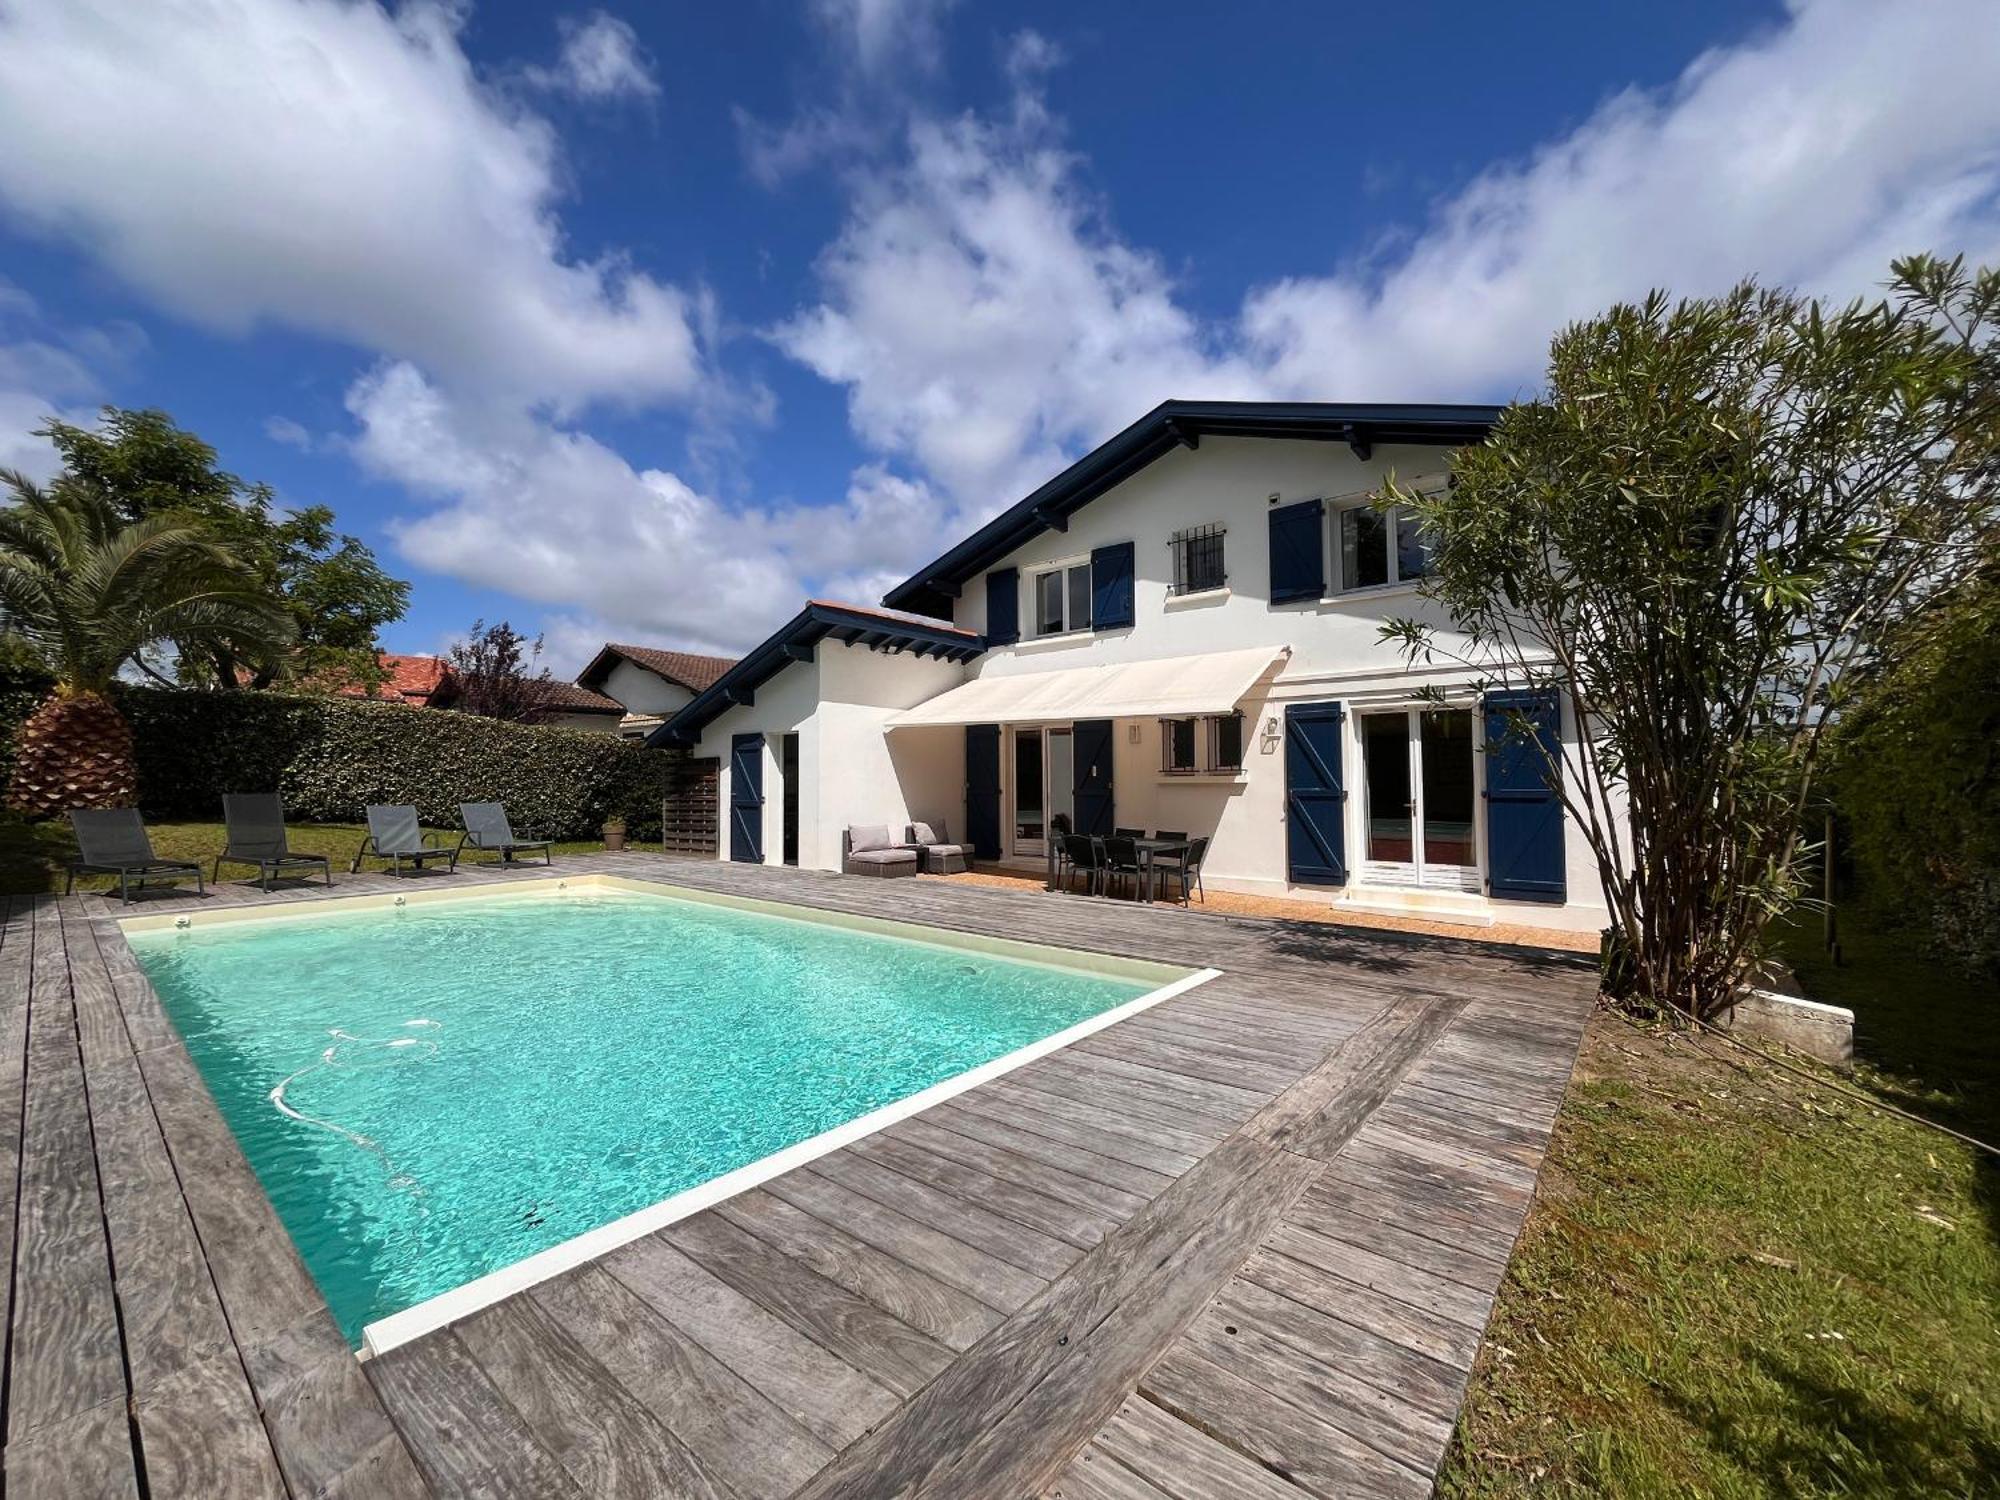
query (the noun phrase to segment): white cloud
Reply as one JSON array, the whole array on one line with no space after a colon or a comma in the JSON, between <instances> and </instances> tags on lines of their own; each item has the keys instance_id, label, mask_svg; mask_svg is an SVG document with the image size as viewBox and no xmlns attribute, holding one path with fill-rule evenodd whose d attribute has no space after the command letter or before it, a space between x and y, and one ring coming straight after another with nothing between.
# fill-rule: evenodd
<instances>
[{"instance_id":1,"label":"white cloud","mask_svg":"<svg viewBox=\"0 0 2000 1500\"><path fill-rule=\"evenodd\" d=\"M266 418L263 424L265 435L274 442L297 449L302 452L310 452L315 445L312 435L305 426L291 418L280 415L273 415Z\"/></svg>"},{"instance_id":2,"label":"white cloud","mask_svg":"<svg viewBox=\"0 0 2000 1500\"><path fill-rule=\"evenodd\" d=\"M1249 297L1242 322L1250 350L1279 388L1337 399L1506 395L1538 373L1549 335L1559 324L1659 285L1685 293L1717 292L1745 275L1843 297L1877 290L1894 255L1923 249L1966 250L1976 259L2000 258L2000 31L1990 0L1940 0L1916 6L1883 6L1868 0L1813 0L1759 39L1701 56L1670 89L1621 92L1574 132L1522 162L1494 167L1446 203L1407 251L1382 268L1287 280Z\"/></svg>"},{"instance_id":3,"label":"white cloud","mask_svg":"<svg viewBox=\"0 0 2000 1500\"><path fill-rule=\"evenodd\" d=\"M432 507L395 527L397 547L413 563L568 613L570 633L601 631L599 637L670 641L700 650L735 652L755 642L795 611L810 590L876 597L909 556L942 541L940 510L924 488L871 467L857 474L844 498L828 505L732 509L661 468L636 469L594 437L518 409L456 401L407 362L392 362L356 381L346 402L359 427L352 451L366 469L404 484Z\"/></svg>"},{"instance_id":4,"label":"white cloud","mask_svg":"<svg viewBox=\"0 0 2000 1500\"><path fill-rule=\"evenodd\" d=\"M1128 422L1161 393L1248 396L1262 389L1255 373L1235 359L1210 355L1200 326L1175 301L1170 279L1156 258L1120 241L1073 179L1074 161L1025 109L1004 125L969 118L913 125L905 165L864 185L851 219L818 263L826 298L774 330L778 344L825 379L847 386L853 429L877 452L908 458L963 501L985 510L1060 464L1064 454Z\"/></svg>"},{"instance_id":5,"label":"white cloud","mask_svg":"<svg viewBox=\"0 0 2000 1500\"><path fill-rule=\"evenodd\" d=\"M208 328L235 334L271 322L417 361L454 386L573 408L598 399L640 403L687 394L701 365L686 296L611 253L588 258L567 244L555 208L562 179L557 142L547 123L483 86L458 42L459 9L436 0L414 0L391 16L374 4L323 0L13 0L0 16L0 200L24 224L77 243L161 306Z\"/></svg>"},{"instance_id":6,"label":"white cloud","mask_svg":"<svg viewBox=\"0 0 2000 1500\"><path fill-rule=\"evenodd\" d=\"M563 17L557 23L563 43L554 67L530 67L526 75L535 85L591 101L608 101L623 98L652 99L660 90L635 32L627 22L599 10L585 18Z\"/></svg>"},{"instance_id":7,"label":"white cloud","mask_svg":"<svg viewBox=\"0 0 2000 1500\"><path fill-rule=\"evenodd\" d=\"M19 470L37 482L52 478L60 465L49 441L34 434L53 417L79 425L94 421L104 378L118 374L147 346L144 334L134 324L115 322L99 326L62 324L48 317L29 294L0 279L0 468Z\"/></svg>"},{"instance_id":8,"label":"white cloud","mask_svg":"<svg viewBox=\"0 0 2000 1500\"><path fill-rule=\"evenodd\" d=\"M850 59L863 73L876 74L897 67L927 70L937 66L942 52L941 20L955 0L813 0L812 9L821 23L850 54Z\"/></svg>"},{"instance_id":9,"label":"white cloud","mask_svg":"<svg viewBox=\"0 0 2000 1500\"><path fill-rule=\"evenodd\" d=\"M1575 131L1521 162L1498 165L1437 206L1432 219L1379 258L1250 290L1237 317L1206 324L1188 311L1159 258L1121 238L1080 183L1036 87L1050 59L1037 43L1015 40L1005 58L1018 90L1010 119L918 120L896 165L864 175L846 226L820 259L821 298L773 331L778 345L823 377L847 387L853 430L874 452L911 462L976 514L1011 499L1163 398L1264 396L1335 400L1502 399L1535 385L1550 336L1561 324L1659 284L1687 293L1719 291L1746 274L1845 296L1874 290L1895 253L1932 247L2000 260L2000 33L1987 0L1886 8L1863 0L1812 0L1757 40L1704 55L1669 89L1620 93Z\"/></svg>"}]
</instances>

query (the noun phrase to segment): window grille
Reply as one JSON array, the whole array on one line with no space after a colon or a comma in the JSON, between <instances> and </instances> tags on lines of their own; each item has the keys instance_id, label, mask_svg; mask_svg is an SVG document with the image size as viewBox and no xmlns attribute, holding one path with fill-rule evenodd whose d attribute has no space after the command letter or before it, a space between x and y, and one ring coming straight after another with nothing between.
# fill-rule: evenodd
<instances>
[{"instance_id":1,"label":"window grille","mask_svg":"<svg viewBox=\"0 0 2000 1500\"><path fill-rule=\"evenodd\" d=\"M1169 543L1172 560L1171 593L1175 596L1225 587L1227 577L1224 562L1224 526L1217 524L1187 529L1174 534Z\"/></svg>"}]
</instances>

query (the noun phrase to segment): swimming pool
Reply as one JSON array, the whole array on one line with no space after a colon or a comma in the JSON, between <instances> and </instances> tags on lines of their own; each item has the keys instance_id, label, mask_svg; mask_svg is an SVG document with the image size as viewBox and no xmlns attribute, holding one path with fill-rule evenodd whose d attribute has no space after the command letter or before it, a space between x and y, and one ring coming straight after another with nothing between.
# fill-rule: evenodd
<instances>
[{"instance_id":1,"label":"swimming pool","mask_svg":"<svg viewBox=\"0 0 2000 1500\"><path fill-rule=\"evenodd\" d=\"M514 1288L505 1267L561 1268L565 1246L602 1253L607 1224L640 1233L705 1204L704 1184L740 1190L893 1107L1054 1036L1137 1007L1187 971L713 897L603 876L465 893L302 903L282 912L139 918L124 925L135 952L345 1333L380 1350L435 1321L405 1311L487 1277L494 1297Z\"/></svg>"}]
</instances>

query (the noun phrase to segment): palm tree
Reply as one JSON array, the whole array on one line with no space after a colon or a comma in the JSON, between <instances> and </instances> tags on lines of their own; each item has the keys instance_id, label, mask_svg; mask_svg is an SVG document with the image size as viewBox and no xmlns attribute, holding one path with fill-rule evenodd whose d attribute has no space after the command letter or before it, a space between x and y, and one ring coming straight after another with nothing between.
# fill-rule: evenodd
<instances>
[{"instance_id":1,"label":"palm tree","mask_svg":"<svg viewBox=\"0 0 2000 1500\"><path fill-rule=\"evenodd\" d=\"M45 491L17 472L0 470L0 485L12 492L13 502L0 508L0 631L21 637L56 672L56 688L20 730L7 804L32 816L47 816L70 808L133 805L137 782L131 729L105 692L121 670L154 641L215 636L281 648L291 631L286 611L214 530L198 520L168 514L128 522L105 496L68 476Z\"/></svg>"}]
</instances>

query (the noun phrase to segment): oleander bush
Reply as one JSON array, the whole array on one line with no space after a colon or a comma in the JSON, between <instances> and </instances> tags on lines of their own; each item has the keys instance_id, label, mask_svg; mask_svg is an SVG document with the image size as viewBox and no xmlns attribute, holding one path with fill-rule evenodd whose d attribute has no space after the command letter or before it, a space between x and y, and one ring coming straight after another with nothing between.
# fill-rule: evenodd
<instances>
[{"instance_id":1,"label":"oleander bush","mask_svg":"<svg viewBox=\"0 0 2000 1500\"><path fill-rule=\"evenodd\" d=\"M370 802L412 803L430 826L456 827L461 801L498 800L506 804L515 827L562 839L590 839L609 816L623 816L634 839L658 838L661 803L681 753L653 750L602 733L508 723L461 713L344 699L257 692L219 693L119 686L115 697L136 736L141 808L151 817L217 818L223 792L279 790L289 815L299 821L356 822ZM22 721L47 692L48 682L29 671L0 672L0 777L11 767L11 745Z\"/></svg>"}]
</instances>

